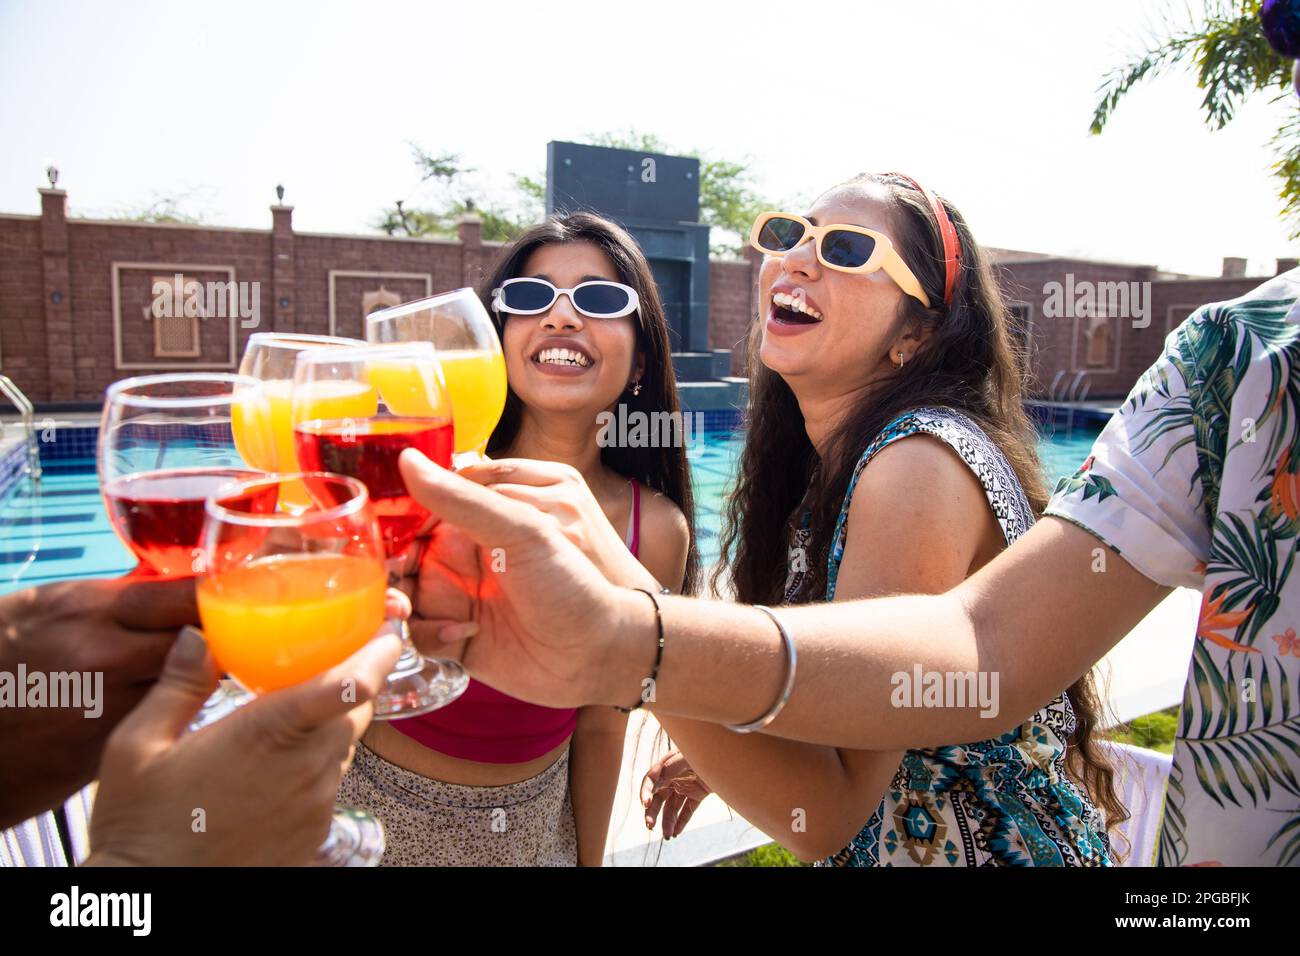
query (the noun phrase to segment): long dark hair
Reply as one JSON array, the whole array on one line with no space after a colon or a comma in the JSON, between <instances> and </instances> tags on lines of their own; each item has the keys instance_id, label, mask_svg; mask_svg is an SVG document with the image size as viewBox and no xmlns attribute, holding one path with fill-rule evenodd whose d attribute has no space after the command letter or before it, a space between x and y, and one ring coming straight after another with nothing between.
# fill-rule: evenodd
<instances>
[{"instance_id":1,"label":"long dark hair","mask_svg":"<svg viewBox=\"0 0 1300 956\"><path fill-rule=\"evenodd\" d=\"M898 325L933 332L904 368L874 384L834 431L821 459L809 440L797 399L784 380L760 362L763 322L752 324L749 345L750 399L745 446L741 456L736 488L727 505L721 541L724 559L711 578L716 591L729 570L737 599L746 603L781 603L784 599L791 521L806 509L811 517L807 570L797 604L824 599L833 530L855 465L871 440L897 415L924 406L944 406L964 412L983 429L1011 463L1036 515L1045 507L1047 496L1036 448L1036 432L1023 404L1028 364L988 261L958 211L944 200L944 207L958 233L963 260L949 307L943 304L945 272L942 240L934 213L921 193L906 181L889 175L861 174L848 183L873 183L885 188L897 228L894 236L899 253L911 268L934 306L928 309L912 296L902 296ZM1104 809L1111 828L1129 817L1114 790L1114 771L1092 741L1102 715L1091 672L1068 689L1078 726L1067 743L1066 767Z\"/></svg>"},{"instance_id":2,"label":"long dark hair","mask_svg":"<svg viewBox=\"0 0 1300 956\"><path fill-rule=\"evenodd\" d=\"M671 355L668 327L658 290L647 260L636 241L616 223L589 212L552 215L517 238L504 252L477 293L490 311L492 290L507 279L519 276L530 254L544 245L587 241L601 250L612 261L620 281L636 290L641 304L636 316L636 344L645 361L639 396L627 391L620 399L630 412L644 412L650 422L663 420L655 417L656 413L672 412L674 421L681 412ZM601 447L601 461L606 467L664 494L682 510L690 530L690 543L682 593L692 594L698 585L699 571L691 478L684 443L678 442L672 447ZM513 389L509 387L504 412L490 439L487 450L494 455L509 447L516 437L522 418L523 404ZM505 313L494 316L498 336L504 341Z\"/></svg>"}]
</instances>

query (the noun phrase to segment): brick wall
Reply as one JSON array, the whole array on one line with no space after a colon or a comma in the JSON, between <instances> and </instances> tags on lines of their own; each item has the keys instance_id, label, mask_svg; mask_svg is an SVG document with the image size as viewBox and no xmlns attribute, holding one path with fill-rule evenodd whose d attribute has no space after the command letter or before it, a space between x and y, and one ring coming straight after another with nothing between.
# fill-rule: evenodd
<instances>
[{"instance_id":1,"label":"brick wall","mask_svg":"<svg viewBox=\"0 0 1300 956\"><path fill-rule=\"evenodd\" d=\"M997 270L1007 303L1027 307L1030 335L1029 342L1034 395L1064 399L1082 372L1075 394L1080 396L1086 380L1088 399L1124 398L1137 379L1161 353L1166 335L1201 304L1234 298L1258 286L1265 277L1225 278L1162 278L1152 267L1052 258L999 263ZM1099 291L1102 283L1130 283L1130 312L1093 320L1079 296L1088 290ZM1090 347L1096 321L1106 324L1105 338L1095 354ZM1097 296L1096 313L1105 311L1103 296ZM1070 290L1074 290L1073 308L1060 308L1071 303Z\"/></svg>"},{"instance_id":2,"label":"brick wall","mask_svg":"<svg viewBox=\"0 0 1300 956\"><path fill-rule=\"evenodd\" d=\"M41 244L41 225L38 217L1 217L0 222L0 370L9 375L33 396L48 395L49 383L46 362L46 342Z\"/></svg>"},{"instance_id":3,"label":"brick wall","mask_svg":"<svg viewBox=\"0 0 1300 956\"><path fill-rule=\"evenodd\" d=\"M730 349L732 353L732 375L744 375L746 363L746 339L757 312L757 263L762 261L756 253L754 258L740 261L711 261L710 269L709 346L715 349Z\"/></svg>"},{"instance_id":4,"label":"brick wall","mask_svg":"<svg viewBox=\"0 0 1300 956\"><path fill-rule=\"evenodd\" d=\"M197 369L232 368L253 330L361 336L365 297L388 296L401 301L478 282L500 253L497 244L481 242L481 226L473 219L461 223L456 241L296 233L292 226L292 207L272 206L270 230L68 220L63 191L43 189L40 216L0 216L0 367L39 403L96 403L110 382L164 365ZM1085 371L1091 398L1121 398L1160 352L1166 333L1199 304L1235 297L1259 284L1260 278L1168 279L1149 267L1053 258L1004 259L996 266L1008 300L1027 309L1037 393L1045 394L1058 379L1058 389ZM260 324L254 329L235 319L235 346L230 348L230 318L202 319L198 358L161 358L155 355L155 320L149 313L153 280L178 271L189 279L259 283ZM710 348L732 349L732 374L745 374L745 340L755 316L759 254L747 249L743 259L710 262ZM1129 318L1112 319L1104 343L1090 356L1091 335L1099 335L1089 317L1047 315L1050 286L1072 276L1074 282L1150 282L1150 326L1138 329ZM117 275L118 309L114 316L114 271Z\"/></svg>"},{"instance_id":5,"label":"brick wall","mask_svg":"<svg viewBox=\"0 0 1300 956\"><path fill-rule=\"evenodd\" d=\"M294 233L291 207L272 206L272 229L263 230L67 219L65 193L41 189L41 216L0 216L0 370L9 375L38 403L96 403L113 380L170 369L227 369L236 366L248 336L257 331L286 331L363 336L363 299L369 294L405 300L478 282L497 253L496 243L481 243L479 223L463 222L457 241ZM199 320L200 355L192 358L157 355L152 305L154 280L170 278L180 272L186 281L256 283L259 314L256 325L230 308L222 316Z\"/></svg>"}]
</instances>

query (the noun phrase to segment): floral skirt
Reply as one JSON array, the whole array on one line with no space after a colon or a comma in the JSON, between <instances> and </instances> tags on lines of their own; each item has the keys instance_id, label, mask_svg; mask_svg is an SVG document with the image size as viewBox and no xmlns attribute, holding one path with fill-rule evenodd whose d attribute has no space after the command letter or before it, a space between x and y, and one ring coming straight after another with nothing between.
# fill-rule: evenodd
<instances>
[{"instance_id":1,"label":"floral skirt","mask_svg":"<svg viewBox=\"0 0 1300 956\"><path fill-rule=\"evenodd\" d=\"M575 866L577 862L576 826L568 785L568 750L537 776L510 785L482 787L446 783L427 778L389 762L358 741L354 760L337 793L340 805L369 811L383 823L386 845L382 866Z\"/></svg>"}]
</instances>

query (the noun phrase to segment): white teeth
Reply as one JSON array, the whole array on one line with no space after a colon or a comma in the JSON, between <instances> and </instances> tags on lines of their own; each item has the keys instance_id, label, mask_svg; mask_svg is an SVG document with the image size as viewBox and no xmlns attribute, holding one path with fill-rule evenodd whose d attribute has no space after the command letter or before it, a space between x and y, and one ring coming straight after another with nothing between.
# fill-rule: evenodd
<instances>
[{"instance_id":1,"label":"white teeth","mask_svg":"<svg viewBox=\"0 0 1300 956\"><path fill-rule=\"evenodd\" d=\"M819 321L824 317L819 311L807 304L803 296L794 296L780 291L772 294L774 304L809 316Z\"/></svg>"},{"instance_id":2,"label":"white teeth","mask_svg":"<svg viewBox=\"0 0 1300 956\"><path fill-rule=\"evenodd\" d=\"M574 350L558 348L551 348L543 350L537 354L534 360L541 364L567 365L585 368L591 366L591 360L581 353Z\"/></svg>"}]
</instances>

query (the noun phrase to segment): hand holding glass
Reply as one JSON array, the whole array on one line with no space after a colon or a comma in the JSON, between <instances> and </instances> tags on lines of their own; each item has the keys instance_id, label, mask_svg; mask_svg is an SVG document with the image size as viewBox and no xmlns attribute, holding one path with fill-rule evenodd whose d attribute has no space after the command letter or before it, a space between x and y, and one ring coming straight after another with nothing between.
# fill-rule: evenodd
<instances>
[{"instance_id":1,"label":"hand holding glass","mask_svg":"<svg viewBox=\"0 0 1300 956\"><path fill-rule=\"evenodd\" d=\"M207 501L203 538L204 565L196 593L205 638L218 664L251 692L259 694L298 684L344 661L375 635L383 621L386 585L382 544L364 485L344 476L316 473L270 474L224 486ZM377 866L385 845L379 821L360 811L336 809L334 823L316 861L319 866ZM289 512L280 507L280 494L306 487L312 503Z\"/></svg>"}]
</instances>

